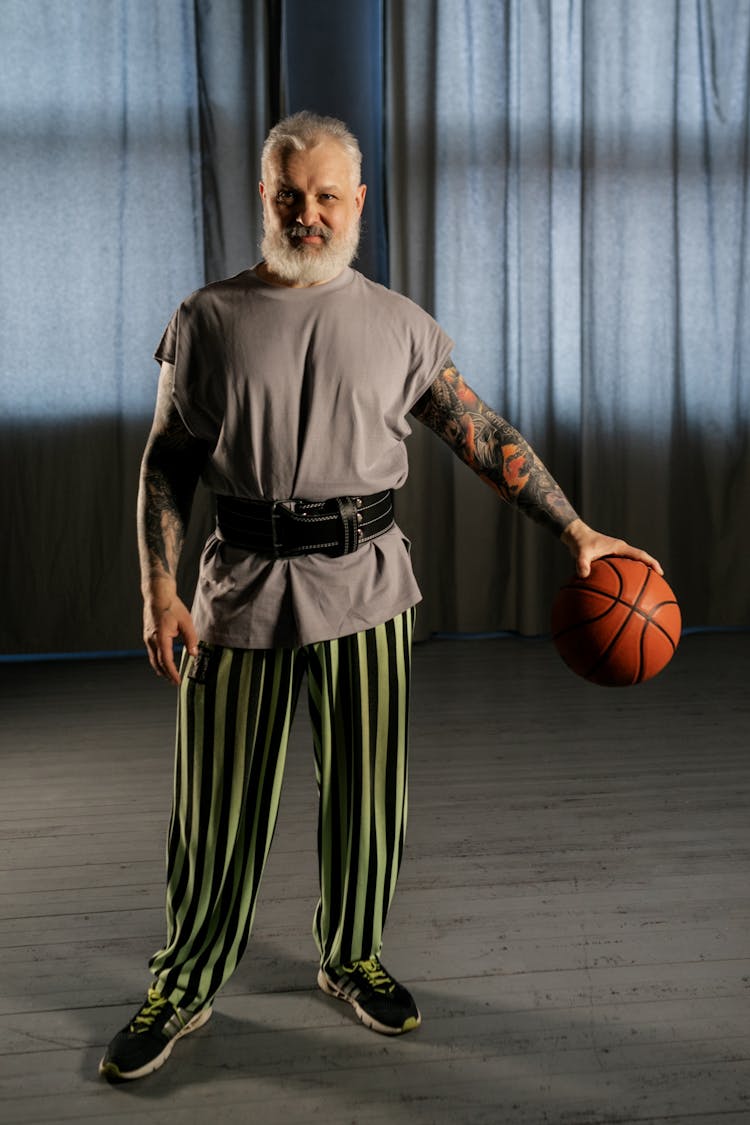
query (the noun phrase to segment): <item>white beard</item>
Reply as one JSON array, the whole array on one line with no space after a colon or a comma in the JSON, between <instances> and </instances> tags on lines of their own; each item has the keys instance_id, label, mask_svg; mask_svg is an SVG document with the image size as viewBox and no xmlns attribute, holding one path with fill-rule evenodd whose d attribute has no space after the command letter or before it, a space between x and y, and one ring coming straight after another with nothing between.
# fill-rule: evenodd
<instances>
[{"instance_id":1,"label":"white beard","mask_svg":"<svg viewBox=\"0 0 750 1125\"><path fill-rule=\"evenodd\" d=\"M333 236L327 228L290 228L294 229L312 230L327 240L323 245L312 246L304 243L298 238L291 237L283 230L269 230L266 225L261 246L264 261L271 272L287 284L305 286L325 283L341 273L356 258L360 234L360 224L358 216L347 232Z\"/></svg>"}]
</instances>

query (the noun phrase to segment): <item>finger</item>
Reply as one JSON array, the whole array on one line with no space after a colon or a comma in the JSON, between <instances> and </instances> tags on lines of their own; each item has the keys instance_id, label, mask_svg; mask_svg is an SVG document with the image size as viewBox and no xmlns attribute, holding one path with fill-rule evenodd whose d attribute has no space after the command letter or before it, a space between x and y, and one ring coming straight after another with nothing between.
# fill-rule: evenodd
<instances>
[{"instance_id":1,"label":"finger","mask_svg":"<svg viewBox=\"0 0 750 1125\"><path fill-rule=\"evenodd\" d=\"M585 579L590 575L591 569L591 564L587 558L580 556L576 563L576 569L578 577Z\"/></svg>"},{"instance_id":2,"label":"finger","mask_svg":"<svg viewBox=\"0 0 750 1125\"><path fill-rule=\"evenodd\" d=\"M616 553L623 557L630 557L642 562L655 570L658 574L663 575L664 571L658 560L643 550L631 547L628 543L623 543Z\"/></svg>"},{"instance_id":3,"label":"finger","mask_svg":"<svg viewBox=\"0 0 750 1125\"><path fill-rule=\"evenodd\" d=\"M179 683L179 677L174 660L174 638L178 630L163 620L153 631L149 637L147 643L151 662L157 674L170 680L175 683Z\"/></svg>"},{"instance_id":4,"label":"finger","mask_svg":"<svg viewBox=\"0 0 750 1125\"><path fill-rule=\"evenodd\" d=\"M180 685L180 677L174 659L173 636L164 637L159 647L160 665L162 670L162 674L176 685Z\"/></svg>"},{"instance_id":5,"label":"finger","mask_svg":"<svg viewBox=\"0 0 750 1125\"><path fill-rule=\"evenodd\" d=\"M182 624L181 630L183 641L189 655L194 656L198 654L198 636L193 623L192 617L188 614Z\"/></svg>"},{"instance_id":6,"label":"finger","mask_svg":"<svg viewBox=\"0 0 750 1125\"><path fill-rule=\"evenodd\" d=\"M155 640L152 636L151 638L146 638L145 643L148 659L153 671L159 676L163 676L159 661L158 648Z\"/></svg>"},{"instance_id":7,"label":"finger","mask_svg":"<svg viewBox=\"0 0 750 1125\"><path fill-rule=\"evenodd\" d=\"M644 562L653 569L660 575L663 576L664 572L663 568L658 560L652 556L644 552L642 554Z\"/></svg>"}]
</instances>

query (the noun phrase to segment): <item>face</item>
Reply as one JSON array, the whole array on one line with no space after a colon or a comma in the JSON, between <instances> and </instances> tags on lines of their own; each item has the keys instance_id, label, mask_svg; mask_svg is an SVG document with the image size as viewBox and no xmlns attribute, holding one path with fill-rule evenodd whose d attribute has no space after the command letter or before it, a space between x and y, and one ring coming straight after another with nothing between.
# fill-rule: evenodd
<instances>
[{"instance_id":1,"label":"face","mask_svg":"<svg viewBox=\"0 0 750 1125\"><path fill-rule=\"evenodd\" d=\"M324 283L338 275L355 257L359 238L359 221L367 188L354 182L354 169L350 158L343 147L334 139L324 139L311 149L276 155L272 160L267 181L259 184L264 212L264 236L262 248L266 269L272 279L291 286L306 286Z\"/></svg>"}]
</instances>

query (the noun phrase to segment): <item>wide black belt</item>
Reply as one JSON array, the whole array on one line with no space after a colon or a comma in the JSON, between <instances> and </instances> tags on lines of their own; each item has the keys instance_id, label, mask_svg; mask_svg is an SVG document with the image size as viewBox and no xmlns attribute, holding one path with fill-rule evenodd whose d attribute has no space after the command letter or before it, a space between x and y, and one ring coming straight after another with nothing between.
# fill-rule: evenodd
<instances>
[{"instance_id":1,"label":"wide black belt","mask_svg":"<svg viewBox=\"0 0 750 1125\"><path fill-rule=\"evenodd\" d=\"M223 539L232 546L278 558L320 552L334 557L352 553L362 545L387 531L394 523L392 490L388 490L368 496L348 496L319 501L300 499L261 501L220 494L216 494L217 526Z\"/></svg>"}]
</instances>

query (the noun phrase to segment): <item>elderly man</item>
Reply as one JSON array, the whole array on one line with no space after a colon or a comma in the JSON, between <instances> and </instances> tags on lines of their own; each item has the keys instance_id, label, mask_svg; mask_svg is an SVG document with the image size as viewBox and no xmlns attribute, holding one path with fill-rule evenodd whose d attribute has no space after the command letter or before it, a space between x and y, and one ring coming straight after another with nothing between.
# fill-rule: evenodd
<instances>
[{"instance_id":1,"label":"elderly man","mask_svg":"<svg viewBox=\"0 0 750 1125\"><path fill-rule=\"evenodd\" d=\"M584 525L526 441L467 386L451 362L452 341L423 309L352 270L365 193L358 143L341 122L301 112L281 122L269 134L262 154L263 260L254 268L192 294L173 315L155 355L162 364L156 411L142 466L138 515L145 639L153 669L179 686L174 806L168 837L167 941L149 962L153 979L145 1003L108 1047L99 1069L108 1079L135 1079L160 1067L179 1038L207 1021L214 997L238 964L249 937L259 887L276 820L288 734L300 686L307 682L319 795L318 836L320 895L312 926L320 957L318 984L325 993L350 1003L363 1024L383 1034L399 1034L417 1028L421 1018L413 999L380 962L382 936L399 869L406 825L408 693L414 607L420 597L403 535L393 521L392 494L406 479L409 413L434 430L497 492L561 538L585 576L594 558L617 552L661 568L650 556ZM205 547L192 612L179 599L175 576L196 483L201 477L216 495L217 524ZM173 642L180 637L185 645L180 672L174 664Z\"/></svg>"}]
</instances>

